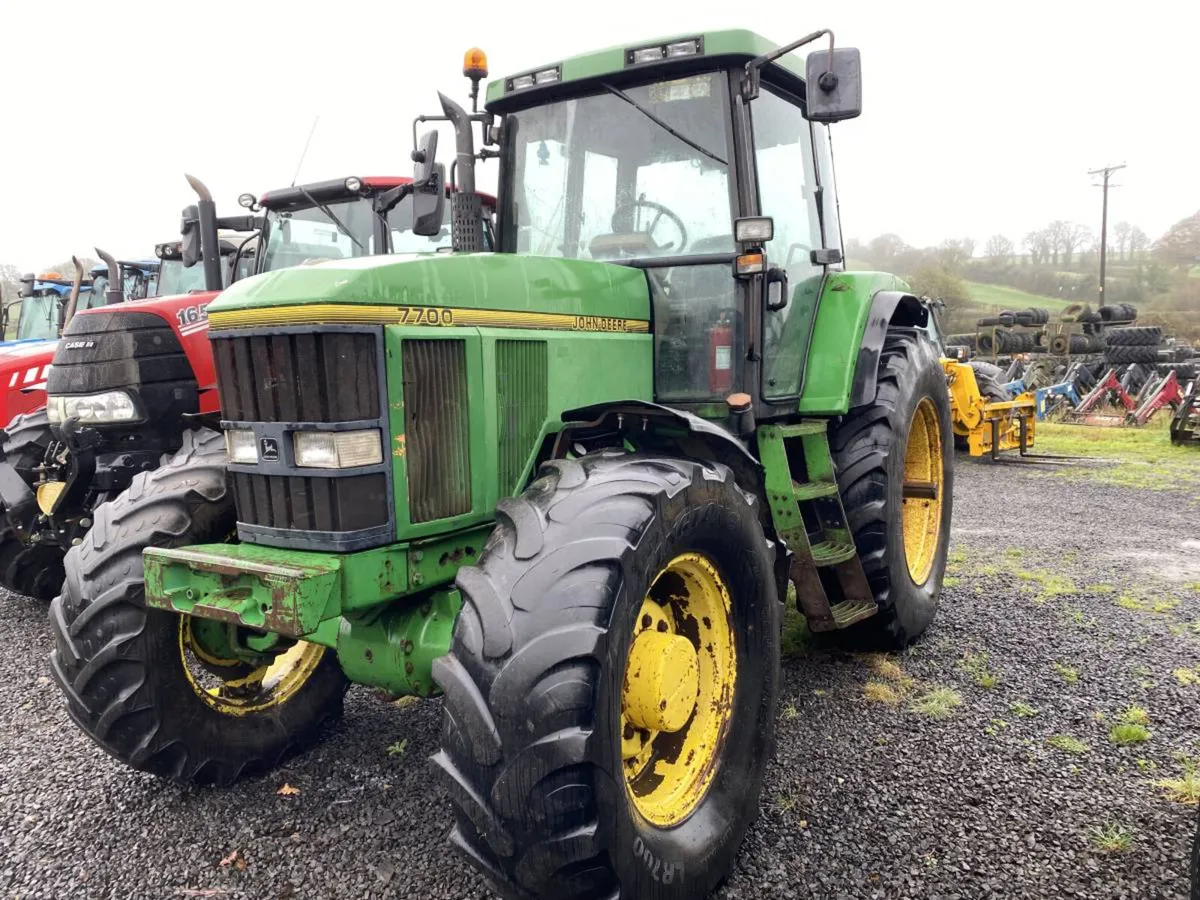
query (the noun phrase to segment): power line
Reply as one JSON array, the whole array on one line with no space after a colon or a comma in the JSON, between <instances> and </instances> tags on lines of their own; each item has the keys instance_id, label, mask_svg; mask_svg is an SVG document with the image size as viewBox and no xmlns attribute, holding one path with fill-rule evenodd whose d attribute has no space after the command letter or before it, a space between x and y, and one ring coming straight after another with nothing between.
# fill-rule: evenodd
<instances>
[{"instance_id":1,"label":"power line","mask_svg":"<svg viewBox=\"0 0 1200 900\"><path fill-rule=\"evenodd\" d=\"M1102 175L1103 180L1102 185L1093 185L1103 187L1102 220L1100 246L1099 301L1099 305L1105 305L1107 234L1108 193L1110 186L1110 176L1116 171L1125 168L1127 164L1123 163L1115 166L1108 166L1094 170L1089 170L1088 175Z\"/></svg>"}]
</instances>

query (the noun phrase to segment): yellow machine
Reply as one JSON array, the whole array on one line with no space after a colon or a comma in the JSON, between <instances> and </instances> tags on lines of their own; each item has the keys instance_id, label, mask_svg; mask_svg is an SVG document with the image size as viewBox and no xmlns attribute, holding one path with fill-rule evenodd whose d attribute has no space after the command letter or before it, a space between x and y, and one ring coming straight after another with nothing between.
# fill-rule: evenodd
<instances>
[{"instance_id":1,"label":"yellow machine","mask_svg":"<svg viewBox=\"0 0 1200 900\"><path fill-rule=\"evenodd\" d=\"M971 456L989 455L995 459L1001 451L1019 450L1023 456L1034 445L1036 402L1033 392L1025 392L1013 399L1002 399L985 397L979 386L974 369L968 364L944 357L941 361L947 376L956 446L968 450Z\"/></svg>"}]
</instances>

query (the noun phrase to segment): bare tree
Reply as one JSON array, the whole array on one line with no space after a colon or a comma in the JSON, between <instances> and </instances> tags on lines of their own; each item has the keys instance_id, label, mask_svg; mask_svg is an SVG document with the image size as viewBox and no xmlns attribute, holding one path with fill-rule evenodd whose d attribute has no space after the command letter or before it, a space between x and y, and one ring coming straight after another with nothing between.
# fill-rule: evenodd
<instances>
[{"instance_id":1,"label":"bare tree","mask_svg":"<svg viewBox=\"0 0 1200 900\"><path fill-rule=\"evenodd\" d=\"M1063 251L1063 262L1066 267L1071 265L1073 255L1077 249L1085 249L1092 244L1093 238L1091 231L1086 226L1068 223L1068 227L1064 232L1061 239L1061 247Z\"/></svg>"},{"instance_id":2,"label":"bare tree","mask_svg":"<svg viewBox=\"0 0 1200 900\"><path fill-rule=\"evenodd\" d=\"M1130 257L1134 258L1148 247L1150 243L1148 235L1138 227L1134 226L1131 230L1129 238L1129 247Z\"/></svg>"},{"instance_id":3,"label":"bare tree","mask_svg":"<svg viewBox=\"0 0 1200 900\"><path fill-rule=\"evenodd\" d=\"M996 234L989 238L985 246L985 256L994 259L1008 259L1013 255L1014 249L1013 241L1001 234Z\"/></svg>"},{"instance_id":4,"label":"bare tree","mask_svg":"<svg viewBox=\"0 0 1200 900\"><path fill-rule=\"evenodd\" d=\"M947 240L942 243L937 251L940 264L949 271L957 271L972 257L974 248L974 241L969 238L961 240Z\"/></svg>"},{"instance_id":5,"label":"bare tree","mask_svg":"<svg viewBox=\"0 0 1200 900\"><path fill-rule=\"evenodd\" d=\"M1200 263L1200 211L1176 223L1154 244L1154 252L1169 265L1190 268Z\"/></svg>"},{"instance_id":6,"label":"bare tree","mask_svg":"<svg viewBox=\"0 0 1200 900\"><path fill-rule=\"evenodd\" d=\"M15 298L19 292L21 271L17 266L10 264L0 264L0 302Z\"/></svg>"},{"instance_id":7,"label":"bare tree","mask_svg":"<svg viewBox=\"0 0 1200 900\"><path fill-rule=\"evenodd\" d=\"M1116 249L1121 260L1125 260L1133 227L1127 221L1123 221L1116 224L1113 229L1113 234L1110 246Z\"/></svg>"}]
</instances>

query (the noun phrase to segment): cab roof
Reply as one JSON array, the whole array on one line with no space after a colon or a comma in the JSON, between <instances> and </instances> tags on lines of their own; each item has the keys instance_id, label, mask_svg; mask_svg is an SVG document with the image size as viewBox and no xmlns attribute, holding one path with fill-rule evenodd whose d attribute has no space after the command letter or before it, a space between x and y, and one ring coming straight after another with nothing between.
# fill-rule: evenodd
<instances>
[{"instance_id":1,"label":"cab roof","mask_svg":"<svg viewBox=\"0 0 1200 900\"><path fill-rule=\"evenodd\" d=\"M702 69L745 62L770 52L782 44L745 29L732 29L706 32L694 32L629 43L546 63L490 82L487 87L486 102L489 111L502 112L539 102L560 92L564 84L594 82L606 77L615 81L644 80L647 74L662 72L665 78L675 74L682 75ZM803 54L793 51L770 64L765 71L774 71L796 91L802 86L805 72ZM635 62L634 51L657 46L680 45L696 41L696 52L684 56L647 62ZM522 89L513 85L516 78L557 69L557 79Z\"/></svg>"},{"instance_id":2,"label":"cab roof","mask_svg":"<svg viewBox=\"0 0 1200 900\"><path fill-rule=\"evenodd\" d=\"M305 191L318 201L328 203L349 199L352 195L345 185L346 178L324 181L270 191L260 196L259 203L267 209L286 209L294 207L308 207L312 202L305 195ZM385 191L400 185L412 183L412 177L396 176L366 176L359 179L363 185L360 195ZM479 192L485 206L494 206L496 202L495 196Z\"/></svg>"}]
</instances>

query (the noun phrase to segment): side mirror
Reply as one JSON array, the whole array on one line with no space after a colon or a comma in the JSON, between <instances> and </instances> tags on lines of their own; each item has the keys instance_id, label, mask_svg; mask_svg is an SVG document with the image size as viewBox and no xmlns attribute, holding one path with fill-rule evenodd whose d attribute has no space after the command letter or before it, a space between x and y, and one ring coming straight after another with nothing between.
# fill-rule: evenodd
<instances>
[{"instance_id":1,"label":"side mirror","mask_svg":"<svg viewBox=\"0 0 1200 900\"><path fill-rule=\"evenodd\" d=\"M36 278L34 274L30 273L22 276L21 280L21 284L18 295L21 298L32 297L34 292L34 285Z\"/></svg>"},{"instance_id":2,"label":"side mirror","mask_svg":"<svg viewBox=\"0 0 1200 900\"><path fill-rule=\"evenodd\" d=\"M815 122L830 123L858 117L862 110L860 54L857 48L835 48L812 52L806 59L806 97L808 119Z\"/></svg>"},{"instance_id":3,"label":"side mirror","mask_svg":"<svg viewBox=\"0 0 1200 900\"><path fill-rule=\"evenodd\" d=\"M412 230L414 234L432 238L441 232L444 220L446 194L445 175L445 168L443 164L434 163L430 174L422 182L414 179L413 208L413 219Z\"/></svg>"},{"instance_id":4,"label":"side mirror","mask_svg":"<svg viewBox=\"0 0 1200 900\"><path fill-rule=\"evenodd\" d=\"M199 211L197 205L190 205L183 210L181 225L181 254L184 268L192 268L201 260L202 256L199 216Z\"/></svg>"},{"instance_id":5,"label":"side mirror","mask_svg":"<svg viewBox=\"0 0 1200 900\"><path fill-rule=\"evenodd\" d=\"M430 178L433 174L436 163L436 155L438 136L437 131L428 131L421 136L418 148L413 151L412 158L415 164L413 179L415 188L420 189Z\"/></svg>"}]
</instances>

